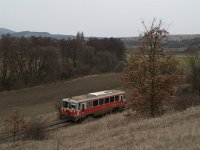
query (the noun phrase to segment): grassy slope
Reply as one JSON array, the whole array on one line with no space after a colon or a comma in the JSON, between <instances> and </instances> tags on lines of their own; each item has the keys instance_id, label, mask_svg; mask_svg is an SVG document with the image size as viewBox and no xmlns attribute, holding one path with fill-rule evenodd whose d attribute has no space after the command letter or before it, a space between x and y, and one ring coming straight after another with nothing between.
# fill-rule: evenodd
<instances>
[{"instance_id":1,"label":"grassy slope","mask_svg":"<svg viewBox=\"0 0 200 150\"><path fill-rule=\"evenodd\" d=\"M185 150L192 149L200 149L200 107L194 107L182 112L172 114L168 114L164 116L158 118L148 119L140 119L136 118L129 122L123 115L123 113L120 113L104 117L92 122L71 127L54 132L49 135L47 140L41 141L25 141L19 142L15 144L6 144L0 145L0 149L27 149L34 150L38 149L41 150L45 149L52 150L59 148L59 150L70 149L68 150L91 149L100 150L105 149L122 150L127 149L142 150L149 149L147 150L173 149L181 149Z\"/></svg>"},{"instance_id":2,"label":"grassy slope","mask_svg":"<svg viewBox=\"0 0 200 150\"><path fill-rule=\"evenodd\" d=\"M115 74L113 73L111 74L95 75L81 78L70 81L49 84L30 88L19 90L8 92L1 92L0 95L0 125L4 119L6 115L12 108L13 107L17 106L21 107L26 116L31 116L43 114L48 113L55 111L54 104L57 100L61 100L62 98L77 95L83 94L91 92L109 89L114 89L122 86L121 85L120 74Z\"/></svg>"}]
</instances>

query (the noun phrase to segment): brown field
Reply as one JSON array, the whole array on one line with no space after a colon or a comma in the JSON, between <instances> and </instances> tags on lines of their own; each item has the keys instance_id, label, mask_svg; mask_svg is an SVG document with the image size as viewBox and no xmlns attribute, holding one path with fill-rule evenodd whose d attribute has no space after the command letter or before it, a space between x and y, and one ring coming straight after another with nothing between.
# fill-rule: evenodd
<instances>
[{"instance_id":1,"label":"brown field","mask_svg":"<svg viewBox=\"0 0 200 150\"><path fill-rule=\"evenodd\" d=\"M184 34L186 35L182 34L180 35L176 34L178 35L174 34L171 34L167 36L168 40L171 41L178 41L192 39L200 37L200 35L198 34Z\"/></svg>"},{"instance_id":2,"label":"brown field","mask_svg":"<svg viewBox=\"0 0 200 150\"><path fill-rule=\"evenodd\" d=\"M2 123L8 113L12 108L17 106L21 108L25 115L26 116L32 116L44 114L51 113L55 111L55 109L54 105L56 101L66 97L78 95L102 90L111 89L115 89L121 87L121 83L120 74L112 73L111 74L95 75L81 78L72 80L70 81L60 82L29 88L8 92L1 92L0 95L0 124Z\"/></svg>"},{"instance_id":3,"label":"brown field","mask_svg":"<svg viewBox=\"0 0 200 150\"><path fill-rule=\"evenodd\" d=\"M137 118L131 120L124 117L122 113L114 114L106 116L97 120L91 122L70 127L49 133L47 139L42 141L21 141L14 143L8 143L0 145L0 149L5 149L9 150L13 149L20 150L42 150L46 149L51 150L105 150L148 150L175 150L179 149L184 150L200 150L200 107L194 107L182 112L167 114L161 117L151 119L147 119Z\"/></svg>"}]
</instances>

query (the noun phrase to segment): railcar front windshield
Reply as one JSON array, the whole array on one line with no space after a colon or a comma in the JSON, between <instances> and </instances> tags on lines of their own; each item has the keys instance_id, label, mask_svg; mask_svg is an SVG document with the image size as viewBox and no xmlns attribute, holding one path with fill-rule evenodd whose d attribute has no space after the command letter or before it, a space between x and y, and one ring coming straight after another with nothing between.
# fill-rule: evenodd
<instances>
[{"instance_id":1,"label":"railcar front windshield","mask_svg":"<svg viewBox=\"0 0 200 150\"><path fill-rule=\"evenodd\" d=\"M65 108L72 109L76 109L77 107L77 103L73 102L71 102L63 101L63 107Z\"/></svg>"},{"instance_id":2,"label":"railcar front windshield","mask_svg":"<svg viewBox=\"0 0 200 150\"><path fill-rule=\"evenodd\" d=\"M64 108L68 108L69 106L69 102L65 101L63 101L63 106Z\"/></svg>"}]
</instances>

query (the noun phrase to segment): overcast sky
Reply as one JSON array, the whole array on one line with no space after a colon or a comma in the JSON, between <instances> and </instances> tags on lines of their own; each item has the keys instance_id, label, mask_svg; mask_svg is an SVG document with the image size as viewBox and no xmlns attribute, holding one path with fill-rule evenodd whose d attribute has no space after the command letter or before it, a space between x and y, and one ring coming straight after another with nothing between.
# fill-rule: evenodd
<instances>
[{"instance_id":1,"label":"overcast sky","mask_svg":"<svg viewBox=\"0 0 200 150\"><path fill-rule=\"evenodd\" d=\"M7 28L16 31L44 31L52 33L75 35L78 31L83 31L86 36L104 36L111 37L138 36L143 30L141 22L144 21L149 25L153 19L153 18L162 19L164 23L164 27L172 34L200 34L200 0L0 0L0 28Z\"/></svg>"}]
</instances>

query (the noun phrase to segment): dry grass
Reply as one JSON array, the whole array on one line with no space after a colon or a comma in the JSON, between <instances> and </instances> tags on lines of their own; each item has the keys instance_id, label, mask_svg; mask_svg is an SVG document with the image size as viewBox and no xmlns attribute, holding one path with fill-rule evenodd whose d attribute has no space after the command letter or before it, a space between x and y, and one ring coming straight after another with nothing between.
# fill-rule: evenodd
<instances>
[{"instance_id":1,"label":"dry grass","mask_svg":"<svg viewBox=\"0 0 200 150\"><path fill-rule=\"evenodd\" d=\"M106 116L95 121L84 124L78 125L57 131L53 132L49 135L48 140L42 141L23 141L13 144L4 144L0 145L0 149L28 149L34 150L38 149L41 150L45 149L54 150L62 150L66 149L73 150L77 150L81 149L84 150L91 149L100 150L105 149L109 150L116 149L114 150L135 149L142 150L146 149L150 150L171 149L171 150L178 149L188 150L189 149L193 149L197 150L200 149L200 107L193 107L184 111L166 115L158 118L148 119L137 118L128 121L123 115L123 113L120 113Z\"/></svg>"}]
</instances>

